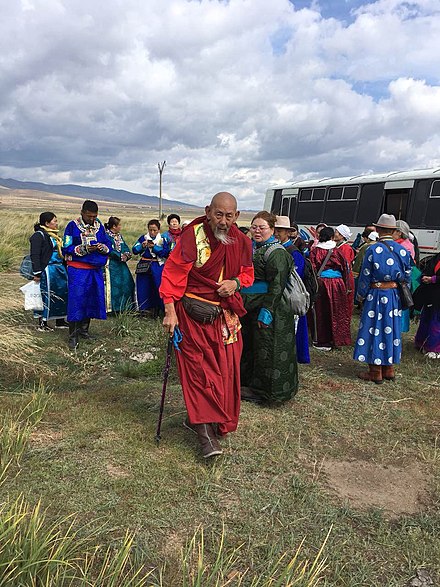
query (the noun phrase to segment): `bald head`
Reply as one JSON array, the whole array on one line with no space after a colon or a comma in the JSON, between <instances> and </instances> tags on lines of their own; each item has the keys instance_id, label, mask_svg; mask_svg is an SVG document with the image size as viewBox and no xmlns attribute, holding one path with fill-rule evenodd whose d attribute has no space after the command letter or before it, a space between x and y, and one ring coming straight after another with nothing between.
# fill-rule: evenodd
<instances>
[{"instance_id":1,"label":"bald head","mask_svg":"<svg viewBox=\"0 0 440 587\"><path fill-rule=\"evenodd\" d=\"M227 192L220 192L214 195L209 206L210 208L215 207L224 207L222 206L234 207L235 210L237 210L237 201L235 197L231 193Z\"/></svg>"},{"instance_id":2,"label":"bald head","mask_svg":"<svg viewBox=\"0 0 440 587\"><path fill-rule=\"evenodd\" d=\"M213 197L209 206L206 206L205 211L208 221L217 239L227 244L227 234L230 228L236 221L239 215L236 198L231 194L227 192L219 192Z\"/></svg>"}]
</instances>

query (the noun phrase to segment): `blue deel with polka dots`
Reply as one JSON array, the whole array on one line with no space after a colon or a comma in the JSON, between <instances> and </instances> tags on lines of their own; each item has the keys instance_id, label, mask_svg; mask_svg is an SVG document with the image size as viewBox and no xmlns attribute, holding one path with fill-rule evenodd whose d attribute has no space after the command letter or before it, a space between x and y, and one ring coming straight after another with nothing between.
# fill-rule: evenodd
<instances>
[{"instance_id":1,"label":"blue deel with polka dots","mask_svg":"<svg viewBox=\"0 0 440 587\"><path fill-rule=\"evenodd\" d=\"M369 247L364 259L358 282L358 295L365 299L354 351L354 359L370 364L382 365L400 364L401 354L401 321L402 311L398 289L381 289L371 288L371 283L376 282L405 281L409 284L411 273L410 255L406 249L396 242L387 239L387 244L391 247L393 254L381 241Z\"/></svg>"}]
</instances>

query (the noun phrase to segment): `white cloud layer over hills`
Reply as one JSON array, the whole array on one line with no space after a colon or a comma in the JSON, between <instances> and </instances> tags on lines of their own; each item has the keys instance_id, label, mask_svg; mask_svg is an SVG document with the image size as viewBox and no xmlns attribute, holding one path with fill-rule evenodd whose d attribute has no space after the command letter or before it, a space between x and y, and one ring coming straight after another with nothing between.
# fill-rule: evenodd
<instances>
[{"instance_id":1,"label":"white cloud layer over hills","mask_svg":"<svg viewBox=\"0 0 440 587\"><path fill-rule=\"evenodd\" d=\"M440 4L438 0L401 1L395 0L296 3L285 0L105 0L0 0L0 176L52 183L78 183L122 188L154 195L158 190L157 161L167 160L164 176L164 191L169 197L203 205L214 192L225 189L237 194L241 207L259 208L268 185L287 179L428 167L440 164L440 90L438 62L440 51Z\"/></svg>"}]
</instances>

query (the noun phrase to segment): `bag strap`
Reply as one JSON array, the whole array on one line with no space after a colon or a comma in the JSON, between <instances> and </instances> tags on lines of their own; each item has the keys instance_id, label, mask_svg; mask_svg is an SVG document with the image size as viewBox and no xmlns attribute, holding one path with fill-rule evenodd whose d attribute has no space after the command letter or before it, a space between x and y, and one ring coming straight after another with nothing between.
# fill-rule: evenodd
<instances>
[{"instance_id":1,"label":"bag strap","mask_svg":"<svg viewBox=\"0 0 440 587\"><path fill-rule=\"evenodd\" d=\"M327 253L327 254L324 260L317 273L317 276L320 277L331 256L333 252L333 249L330 249Z\"/></svg>"},{"instance_id":2,"label":"bag strap","mask_svg":"<svg viewBox=\"0 0 440 587\"><path fill-rule=\"evenodd\" d=\"M266 263L268 259L273 251L277 249L282 249L286 251L287 252L285 247L281 244L277 242L273 242L275 243L271 243L264 253L264 254L263 258Z\"/></svg>"}]
</instances>

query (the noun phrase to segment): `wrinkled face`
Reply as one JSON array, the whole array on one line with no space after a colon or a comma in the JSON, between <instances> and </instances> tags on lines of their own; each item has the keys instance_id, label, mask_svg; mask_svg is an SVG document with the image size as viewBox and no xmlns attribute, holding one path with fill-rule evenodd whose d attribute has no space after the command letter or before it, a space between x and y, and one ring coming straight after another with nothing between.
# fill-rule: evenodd
<instances>
[{"instance_id":1,"label":"wrinkled face","mask_svg":"<svg viewBox=\"0 0 440 587\"><path fill-rule=\"evenodd\" d=\"M46 222L45 225L48 228L52 230L57 230L58 228L58 221L56 215L50 222Z\"/></svg>"},{"instance_id":2,"label":"wrinkled face","mask_svg":"<svg viewBox=\"0 0 440 587\"><path fill-rule=\"evenodd\" d=\"M159 229L156 224L152 224L148 226L148 232L150 236L153 240L156 237L159 232Z\"/></svg>"},{"instance_id":3,"label":"wrinkled face","mask_svg":"<svg viewBox=\"0 0 440 587\"><path fill-rule=\"evenodd\" d=\"M274 229L269 226L266 220L262 218L254 218L254 219L250 228L253 240L258 243L259 242L264 242L274 234Z\"/></svg>"},{"instance_id":4,"label":"wrinkled face","mask_svg":"<svg viewBox=\"0 0 440 587\"><path fill-rule=\"evenodd\" d=\"M290 229L280 228L275 228L274 230L274 234L277 239L282 243L286 242L289 238Z\"/></svg>"},{"instance_id":5,"label":"wrinkled face","mask_svg":"<svg viewBox=\"0 0 440 587\"><path fill-rule=\"evenodd\" d=\"M177 219L175 218L174 218L170 220L169 227L172 229L178 229L179 227L179 223Z\"/></svg>"},{"instance_id":6,"label":"wrinkled face","mask_svg":"<svg viewBox=\"0 0 440 587\"><path fill-rule=\"evenodd\" d=\"M205 209L206 216L208 220L209 224L215 235L226 236L233 223L237 220L239 213L233 203L227 199L225 199L212 206L207 206Z\"/></svg>"},{"instance_id":7,"label":"wrinkled face","mask_svg":"<svg viewBox=\"0 0 440 587\"><path fill-rule=\"evenodd\" d=\"M83 209L82 211L81 209L81 217L85 224L93 225L98 215L98 213Z\"/></svg>"}]
</instances>

